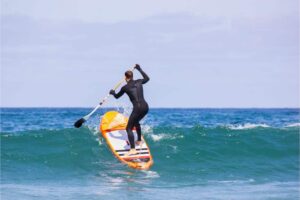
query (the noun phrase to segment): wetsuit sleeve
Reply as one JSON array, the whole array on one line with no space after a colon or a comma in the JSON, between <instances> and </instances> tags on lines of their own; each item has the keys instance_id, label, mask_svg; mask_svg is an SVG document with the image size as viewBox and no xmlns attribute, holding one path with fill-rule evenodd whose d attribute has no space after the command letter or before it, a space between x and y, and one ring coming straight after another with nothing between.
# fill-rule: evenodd
<instances>
[{"instance_id":1,"label":"wetsuit sleeve","mask_svg":"<svg viewBox=\"0 0 300 200\"><path fill-rule=\"evenodd\" d=\"M124 87L123 86L119 92L114 94L114 97L118 99L120 97L125 93Z\"/></svg>"},{"instance_id":2,"label":"wetsuit sleeve","mask_svg":"<svg viewBox=\"0 0 300 200\"><path fill-rule=\"evenodd\" d=\"M142 83L143 84L147 83L150 79L146 73L141 69L139 71L143 77L143 79L141 79Z\"/></svg>"}]
</instances>

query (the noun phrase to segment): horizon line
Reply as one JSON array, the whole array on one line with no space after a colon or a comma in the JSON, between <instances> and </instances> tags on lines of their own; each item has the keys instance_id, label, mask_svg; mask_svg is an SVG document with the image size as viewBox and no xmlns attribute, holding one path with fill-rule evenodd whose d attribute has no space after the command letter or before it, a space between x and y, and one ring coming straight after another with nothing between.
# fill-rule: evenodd
<instances>
[{"instance_id":1,"label":"horizon line","mask_svg":"<svg viewBox=\"0 0 300 200\"><path fill-rule=\"evenodd\" d=\"M151 107L148 109L300 109L300 107ZM5 108L26 108L37 108L35 109L42 108L46 108L71 109L92 109L95 107L76 106L72 107L56 106L52 107L48 106L39 106L33 107L23 106L17 107L19 106L0 106L0 109ZM117 108L119 107L102 107L104 109Z\"/></svg>"}]
</instances>

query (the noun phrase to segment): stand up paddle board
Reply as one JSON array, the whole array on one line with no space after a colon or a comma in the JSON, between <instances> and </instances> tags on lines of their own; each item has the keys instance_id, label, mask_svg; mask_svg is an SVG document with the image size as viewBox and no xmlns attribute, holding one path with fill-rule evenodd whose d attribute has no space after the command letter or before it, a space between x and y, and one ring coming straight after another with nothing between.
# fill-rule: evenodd
<instances>
[{"instance_id":1,"label":"stand up paddle board","mask_svg":"<svg viewBox=\"0 0 300 200\"><path fill-rule=\"evenodd\" d=\"M142 136L142 141L143 141L141 145L135 147L138 153L138 154L127 156L126 153L130 150L130 146L126 130L126 127L128 120L125 116L115 111L110 111L105 113L100 123L100 130L108 145L110 149L117 159L121 161L122 163L126 164L130 167L137 169L145 170L150 168L153 163L153 160L148 146L143 137ZM133 130L135 141L137 140L137 135L135 130Z\"/></svg>"}]
</instances>

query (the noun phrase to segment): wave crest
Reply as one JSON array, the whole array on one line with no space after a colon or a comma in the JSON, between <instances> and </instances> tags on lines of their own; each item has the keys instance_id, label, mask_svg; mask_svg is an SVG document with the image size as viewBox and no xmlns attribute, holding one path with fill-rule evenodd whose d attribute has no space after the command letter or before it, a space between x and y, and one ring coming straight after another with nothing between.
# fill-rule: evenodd
<instances>
[{"instance_id":1,"label":"wave crest","mask_svg":"<svg viewBox=\"0 0 300 200\"><path fill-rule=\"evenodd\" d=\"M290 124L284 127L300 127L300 123L294 123Z\"/></svg>"},{"instance_id":2,"label":"wave crest","mask_svg":"<svg viewBox=\"0 0 300 200\"><path fill-rule=\"evenodd\" d=\"M258 124L244 123L246 124L230 125L225 126L232 130L240 130L247 129L262 128L269 128L270 126L266 124Z\"/></svg>"}]
</instances>

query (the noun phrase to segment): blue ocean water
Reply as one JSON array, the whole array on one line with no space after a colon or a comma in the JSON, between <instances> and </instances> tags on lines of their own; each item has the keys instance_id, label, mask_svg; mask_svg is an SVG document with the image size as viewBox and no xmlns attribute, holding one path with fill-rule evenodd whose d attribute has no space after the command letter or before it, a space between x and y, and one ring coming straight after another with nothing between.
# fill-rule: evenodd
<instances>
[{"instance_id":1,"label":"blue ocean water","mask_svg":"<svg viewBox=\"0 0 300 200\"><path fill-rule=\"evenodd\" d=\"M80 129L73 128L74 122L91 111L91 108L1 108L1 199L133 199L218 199L299 199L299 148L300 114L299 109L151 109L142 125L142 129L154 159L154 164L149 171L140 171L128 168L115 159L98 132L99 121L102 115L110 109L102 109L96 114Z\"/></svg>"}]
</instances>

